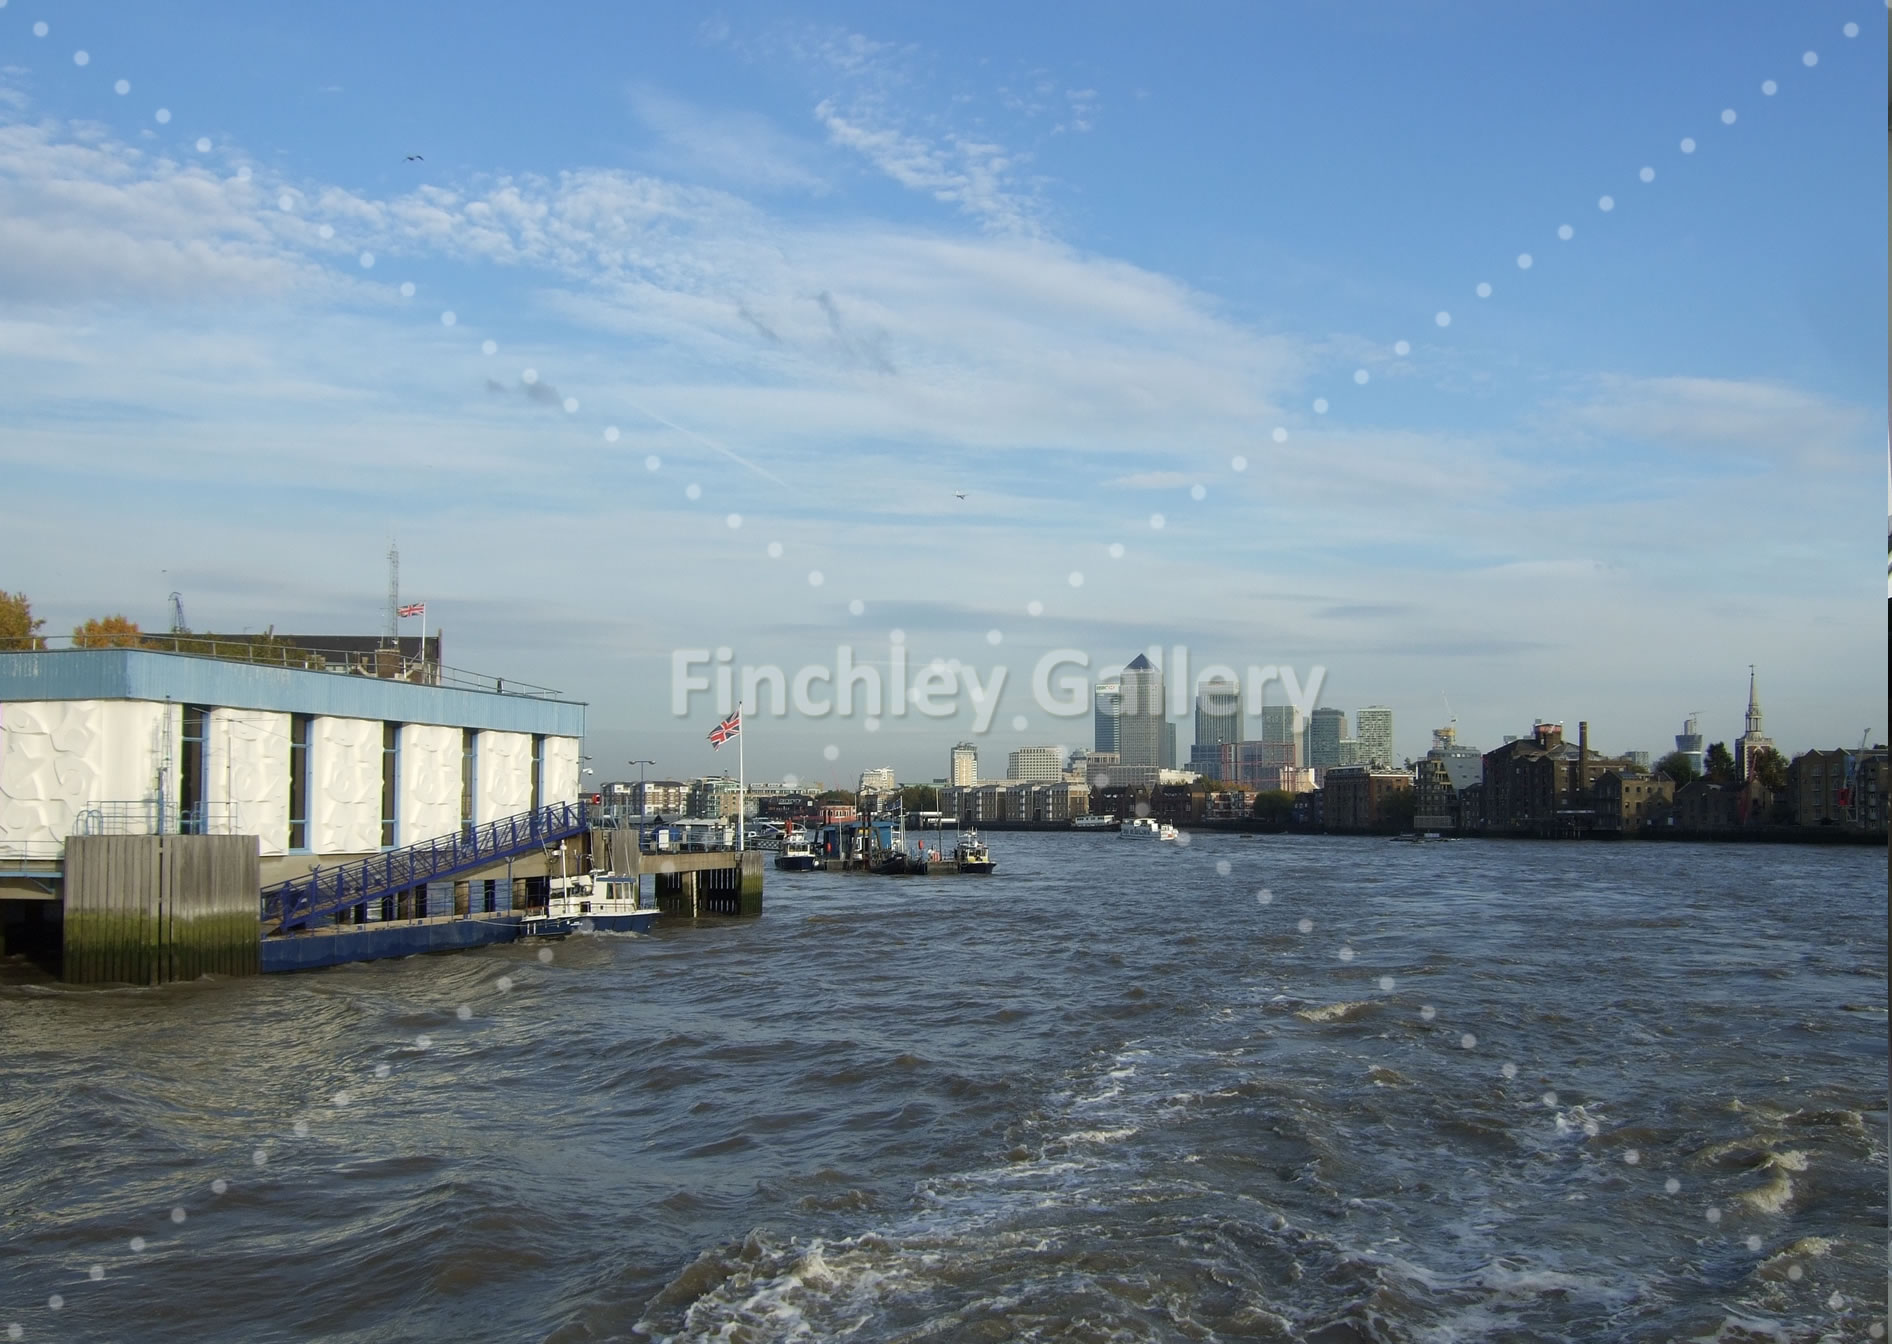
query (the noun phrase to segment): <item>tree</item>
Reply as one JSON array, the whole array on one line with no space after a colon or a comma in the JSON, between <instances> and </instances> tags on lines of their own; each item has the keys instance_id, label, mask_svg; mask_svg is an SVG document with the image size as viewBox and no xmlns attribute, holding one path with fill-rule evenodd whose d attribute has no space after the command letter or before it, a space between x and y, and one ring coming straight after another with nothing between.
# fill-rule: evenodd
<instances>
[{"instance_id":1,"label":"tree","mask_svg":"<svg viewBox=\"0 0 1892 1344\"><path fill-rule=\"evenodd\" d=\"M1708 747L1704 760L1705 776L1712 783L1733 783L1738 781L1733 756L1724 742L1714 742Z\"/></svg>"},{"instance_id":2,"label":"tree","mask_svg":"<svg viewBox=\"0 0 1892 1344\"><path fill-rule=\"evenodd\" d=\"M1782 754L1771 746L1761 750L1754 759L1753 773L1765 788L1776 794L1785 792L1788 782L1788 762Z\"/></svg>"},{"instance_id":3,"label":"tree","mask_svg":"<svg viewBox=\"0 0 1892 1344\"><path fill-rule=\"evenodd\" d=\"M1668 754L1659 761L1655 768L1656 773L1663 774L1671 778L1678 789L1701 777L1687 754L1677 750Z\"/></svg>"},{"instance_id":4,"label":"tree","mask_svg":"<svg viewBox=\"0 0 1892 1344\"><path fill-rule=\"evenodd\" d=\"M44 620L33 618L29 601L25 593L10 593L0 590L0 649L17 650L39 650L45 647L44 639L37 634L44 625Z\"/></svg>"},{"instance_id":5,"label":"tree","mask_svg":"<svg viewBox=\"0 0 1892 1344\"><path fill-rule=\"evenodd\" d=\"M1253 806L1253 816L1261 821L1284 825L1292 819L1294 799L1292 794L1283 790L1261 791L1256 795Z\"/></svg>"},{"instance_id":6,"label":"tree","mask_svg":"<svg viewBox=\"0 0 1892 1344\"><path fill-rule=\"evenodd\" d=\"M73 630L74 648L139 647L144 641L137 624L120 614L102 618L92 618Z\"/></svg>"},{"instance_id":7,"label":"tree","mask_svg":"<svg viewBox=\"0 0 1892 1344\"><path fill-rule=\"evenodd\" d=\"M908 812L933 811L938 809L939 793L937 786L929 785L911 785L903 787L900 792L902 808Z\"/></svg>"},{"instance_id":8,"label":"tree","mask_svg":"<svg viewBox=\"0 0 1892 1344\"><path fill-rule=\"evenodd\" d=\"M819 793L814 800L817 804L828 805L832 804L841 805L853 805L856 801L855 795L851 792L837 789L831 789Z\"/></svg>"},{"instance_id":9,"label":"tree","mask_svg":"<svg viewBox=\"0 0 1892 1344\"><path fill-rule=\"evenodd\" d=\"M1412 830L1416 812L1416 797L1413 790L1402 788L1383 796L1379 802L1377 823L1381 828L1403 833Z\"/></svg>"}]
</instances>

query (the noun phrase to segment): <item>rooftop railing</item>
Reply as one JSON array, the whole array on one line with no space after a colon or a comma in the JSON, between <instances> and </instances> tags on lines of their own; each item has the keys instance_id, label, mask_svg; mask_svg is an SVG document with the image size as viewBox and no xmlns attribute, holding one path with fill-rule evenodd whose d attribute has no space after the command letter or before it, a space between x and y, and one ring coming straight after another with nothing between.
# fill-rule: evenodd
<instances>
[{"instance_id":1,"label":"rooftop railing","mask_svg":"<svg viewBox=\"0 0 1892 1344\"><path fill-rule=\"evenodd\" d=\"M544 699L562 699L563 692L516 679L495 677L422 657L411 657L396 646L369 650L328 648L267 636L222 636L179 634L126 635L121 636L0 638L0 652L62 653L105 648L121 648L299 670L372 677L449 688Z\"/></svg>"}]
</instances>

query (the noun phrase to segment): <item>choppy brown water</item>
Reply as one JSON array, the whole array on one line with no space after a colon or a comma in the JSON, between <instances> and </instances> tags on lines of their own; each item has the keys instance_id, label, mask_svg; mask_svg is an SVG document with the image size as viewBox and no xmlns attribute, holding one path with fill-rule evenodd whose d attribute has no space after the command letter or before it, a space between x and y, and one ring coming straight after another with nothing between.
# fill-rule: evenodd
<instances>
[{"instance_id":1,"label":"choppy brown water","mask_svg":"<svg viewBox=\"0 0 1892 1344\"><path fill-rule=\"evenodd\" d=\"M1882 851L1206 837L1181 850L1096 836L1004 836L996 879L924 882L770 874L764 919L560 943L546 965L529 945L242 982L117 991L0 987L0 1328L30 1340L579 1340L635 1339L1516 1341L1866 1339L1883 1323L1887 1275L1885 855Z\"/></svg>"}]
</instances>

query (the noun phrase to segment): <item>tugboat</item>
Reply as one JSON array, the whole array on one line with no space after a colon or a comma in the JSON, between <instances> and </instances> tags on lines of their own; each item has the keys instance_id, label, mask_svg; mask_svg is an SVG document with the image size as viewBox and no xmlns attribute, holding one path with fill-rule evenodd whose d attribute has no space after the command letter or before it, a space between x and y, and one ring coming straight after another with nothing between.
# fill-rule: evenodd
<instances>
[{"instance_id":1,"label":"tugboat","mask_svg":"<svg viewBox=\"0 0 1892 1344\"><path fill-rule=\"evenodd\" d=\"M953 852L953 860L959 873L966 874L988 875L996 871L996 863L990 856L988 848L975 831L969 830L962 834Z\"/></svg>"},{"instance_id":2,"label":"tugboat","mask_svg":"<svg viewBox=\"0 0 1892 1344\"><path fill-rule=\"evenodd\" d=\"M775 859L775 866L780 870L801 872L814 870L816 866L816 857L806 831L798 826L784 834L779 851Z\"/></svg>"},{"instance_id":3,"label":"tugboat","mask_svg":"<svg viewBox=\"0 0 1892 1344\"><path fill-rule=\"evenodd\" d=\"M871 860L870 871L876 875L908 875L916 872L915 861L904 852L897 850L887 850L879 853Z\"/></svg>"}]
</instances>

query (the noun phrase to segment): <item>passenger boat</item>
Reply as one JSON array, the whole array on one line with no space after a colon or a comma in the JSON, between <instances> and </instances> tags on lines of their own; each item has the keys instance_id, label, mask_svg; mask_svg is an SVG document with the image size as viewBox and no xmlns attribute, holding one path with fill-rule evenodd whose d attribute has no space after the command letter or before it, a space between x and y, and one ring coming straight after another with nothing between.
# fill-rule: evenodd
<instances>
[{"instance_id":1,"label":"passenger boat","mask_svg":"<svg viewBox=\"0 0 1892 1344\"><path fill-rule=\"evenodd\" d=\"M649 931L661 913L655 905L641 904L637 877L598 873L562 881L561 888L551 895L544 914L525 918L521 927L521 936L540 938L595 931L644 933Z\"/></svg>"},{"instance_id":2,"label":"passenger boat","mask_svg":"<svg viewBox=\"0 0 1892 1344\"><path fill-rule=\"evenodd\" d=\"M1141 840L1150 839L1168 842L1178 842L1182 834L1170 823L1160 823L1151 817L1134 817L1125 820L1119 833L1120 837Z\"/></svg>"},{"instance_id":3,"label":"passenger boat","mask_svg":"<svg viewBox=\"0 0 1892 1344\"><path fill-rule=\"evenodd\" d=\"M1114 816L1095 814L1086 814L1074 818L1072 823L1073 829L1086 830L1114 830L1119 828L1119 820Z\"/></svg>"},{"instance_id":4,"label":"passenger boat","mask_svg":"<svg viewBox=\"0 0 1892 1344\"><path fill-rule=\"evenodd\" d=\"M784 834L775 861L777 869L788 871L813 871L816 866L816 857L807 832L798 827Z\"/></svg>"}]
</instances>

